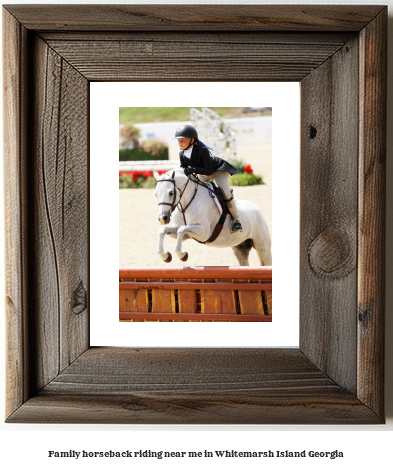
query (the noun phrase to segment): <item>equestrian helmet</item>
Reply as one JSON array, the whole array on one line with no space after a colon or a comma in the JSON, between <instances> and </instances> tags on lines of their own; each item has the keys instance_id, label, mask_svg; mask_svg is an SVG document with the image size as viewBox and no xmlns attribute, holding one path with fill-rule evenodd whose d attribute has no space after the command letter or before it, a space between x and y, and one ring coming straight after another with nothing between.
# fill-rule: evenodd
<instances>
[{"instance_id":1,"label":"equestrian helmet","mask_svg":"<svg viewBox=\"0 0 393 474\"><path fill-rule=\"evenodd\" d=\"M181 138L194 138L198 141L198 134L196 130L193 126L189 125L185 125L180 127L176 130L175 137L176 139Z\"/></svg>"}]
</instances>

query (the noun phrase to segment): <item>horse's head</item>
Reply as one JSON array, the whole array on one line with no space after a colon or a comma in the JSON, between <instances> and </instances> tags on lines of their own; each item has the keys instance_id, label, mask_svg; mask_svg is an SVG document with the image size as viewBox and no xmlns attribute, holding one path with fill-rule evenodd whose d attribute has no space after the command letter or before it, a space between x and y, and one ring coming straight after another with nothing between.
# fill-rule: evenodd
<instances>
[{"instance_id":1,"label":"horse's head","mask_svg":"<svg viewBox=\"0 0 393 474\"><path fill-rule=\"evenodd\" d=\"M158 200L159 211L158 212L158 219L162 226L170 223L171 215L180 197L180 193L179 189L182 189L182 178L186 178L182 169L178 170L172 170L161 176L154 170L154 175L157 180L156 189L154 193Z\"/></svg>"}]
</instances>

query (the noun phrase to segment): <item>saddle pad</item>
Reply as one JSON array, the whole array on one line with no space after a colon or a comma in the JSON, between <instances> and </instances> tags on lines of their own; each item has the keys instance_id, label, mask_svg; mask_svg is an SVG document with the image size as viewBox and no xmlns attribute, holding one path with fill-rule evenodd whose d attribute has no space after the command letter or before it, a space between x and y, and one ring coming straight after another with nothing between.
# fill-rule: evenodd
<instances>
[{"instance_id":1,"label":"saddle pad","mask_svg":"<svg viewBox=\"0 0 393 474\"><path fill-rule=\"evenodd\" d=\"M214 201L218 208L220 214L222 214L223 210L221 205L217 197L214 193L213 189L213 185L210 183L205 183L210 187L208 188L212 190L211 191L210 196L214 198Z\"/></svg>"}]
</instances>

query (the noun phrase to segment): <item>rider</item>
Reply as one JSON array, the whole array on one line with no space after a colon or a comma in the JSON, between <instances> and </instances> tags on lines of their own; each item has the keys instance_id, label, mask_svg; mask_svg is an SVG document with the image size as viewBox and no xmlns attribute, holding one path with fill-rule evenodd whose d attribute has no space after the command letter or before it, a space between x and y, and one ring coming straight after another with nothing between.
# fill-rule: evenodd
<instances>
[{"instance_id":1,"label":"rider","mask_svg":"<svg viewBox=\"0 0 393 474\"><path fill-rule=\"evenodd\" d=\"M233 233L242 232L242 228L237 207L230 190L229 181L229 176L239 173L239 170L226 161L220 158L211 155L209 148L198 139L198 134L195 128L190 125L185 125L177 129L175 135L181 150L179 154L181 167L184 168L184 173L188 176L193 173L198 174L200 180L206 182L213 178L217 184L222 190L230 212L232 216L231 231Z\"/></svg>"}]
</instances>

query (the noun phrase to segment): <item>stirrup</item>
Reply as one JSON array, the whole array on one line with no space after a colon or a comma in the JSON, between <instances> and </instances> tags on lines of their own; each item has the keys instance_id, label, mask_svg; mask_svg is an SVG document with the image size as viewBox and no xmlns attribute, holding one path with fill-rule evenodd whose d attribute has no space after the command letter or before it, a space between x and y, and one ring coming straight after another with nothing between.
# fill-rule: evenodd
<instances>
[{"instance_id":1,"label":"stirrup","mask_svg":"<svg viewBox=\"0 0 393 474\"><path fill-rule=\"evenodd\" d=\"M238 220L236 220L232 223L231 228L231 233L235 233L242 232L242 226L240 221Z\"/></svg>"}]
</instances>

